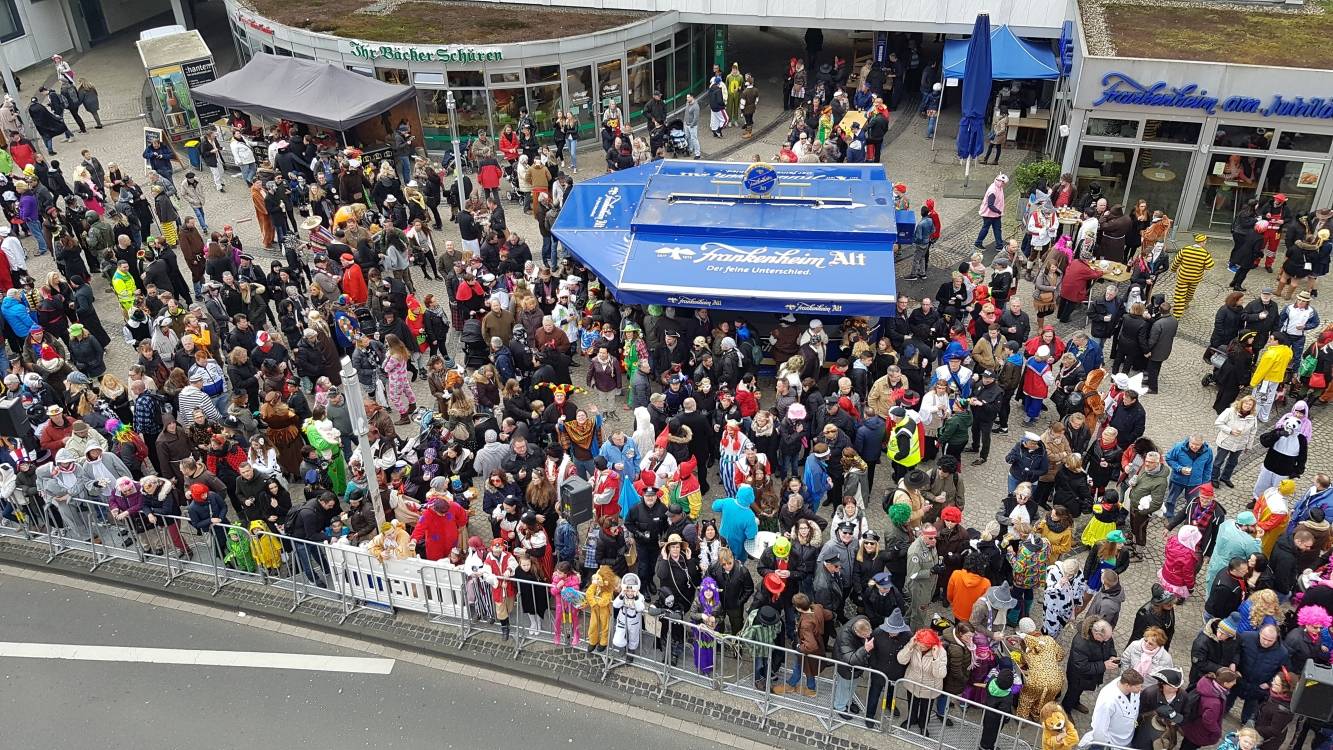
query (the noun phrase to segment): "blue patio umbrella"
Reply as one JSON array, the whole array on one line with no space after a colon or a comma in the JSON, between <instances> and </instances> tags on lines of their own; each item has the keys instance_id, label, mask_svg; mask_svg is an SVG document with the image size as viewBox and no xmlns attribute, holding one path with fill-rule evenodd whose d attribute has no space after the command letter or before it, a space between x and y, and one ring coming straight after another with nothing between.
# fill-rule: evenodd
<instances>
[{"instance_id":1,"label":"blue patio umbrella","mask_svg":"<svg viewBox=\"0 0 1333 750\"><path fill-rule=\"evenodd\" d=\"M984 139L986 109L989 102L992 84L991 34L988 14L982 13L977 16L968 46L966 62L963 75L961 105L962 113L957 141L957 153L959 158L965 161L964 187L969 182L972 159L982 155L985 146Z\"/></svg>"}]
</instances>

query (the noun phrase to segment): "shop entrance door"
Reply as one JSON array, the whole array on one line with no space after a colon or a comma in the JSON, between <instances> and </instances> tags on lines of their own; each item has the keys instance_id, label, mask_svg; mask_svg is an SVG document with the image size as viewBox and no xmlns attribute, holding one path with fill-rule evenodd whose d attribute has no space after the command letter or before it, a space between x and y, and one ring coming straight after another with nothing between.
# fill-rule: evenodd
<instances>
[{"instance_id":1,"label":"shop entrance door","mask_svg":"<svg viewBox=\"0 0 1333 750\"><path fill-rule=\"evenodd\" d=\"M564 100L567 110L574 115L578 124L578 138L581 146L587 146L588 142L597 138L597 125L600 114L599 100L593 74L593 64L590 62L571 65L565 68L564 83Z\"/></svg>"},{"instance_id":2,"label":"shop entrance door","mask_svg":"<svg viewBox=\"0 0 1333 750\"><path fill-rule=\"evenodd\" d=\"M614 103L621 111L623 120L627 115L624 94L623 59L618 58L597 63L597 122L599 131L603 112ZM616 123L621 128L628 130L628 122Z\"/></svg>"}]
</instances>

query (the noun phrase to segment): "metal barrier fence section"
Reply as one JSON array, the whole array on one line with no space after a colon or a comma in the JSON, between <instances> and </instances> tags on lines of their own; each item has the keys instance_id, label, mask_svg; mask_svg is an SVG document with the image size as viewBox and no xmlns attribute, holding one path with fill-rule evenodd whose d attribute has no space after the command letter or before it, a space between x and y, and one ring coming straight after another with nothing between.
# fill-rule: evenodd
<instances>
[{"instance_id":1,"label":"metal barrier fence section","mask_svg":"<svg viewBox=\"0 0 1333 750\"><path fill-rule=\"evenodd\" d=\"M602 681L615 670L632 666L652 675L661 692L683 684L750 702L764 722L783 712L811 718L828 734L850 725L890 734L921 749L1028 750L1040 747L1040 725L946 693L940 698L916 698L932 689L906 680L890 681L885 672L791 649L789 622L778 628L778 643L768 644L719 629L726 619L719 611L716 620L619 599L593 604L580 586L557 587L533 577L493 575L486 566L459 566L416 558L382 560L365 549L344 543L313 542L275 533L260 520L248 528L230 523L192 522L189 517L122 513L102 502L77 500L38 507L35 499L26 505L0 507L0 537L44 545L48 563L74 550L88 554L91 572L114 560L138 562L157 572L166 588L184 576L200 576L211 583L213 595L238 582L260 585L290 594L289 612L314 599L339 606L343 623L354 613L366 611L391 616L398 610L415 612L455 635L459 647L480 636L500 640L517 654L526 650L574 649L591 656Z\"/></svg>"}]
</instances>

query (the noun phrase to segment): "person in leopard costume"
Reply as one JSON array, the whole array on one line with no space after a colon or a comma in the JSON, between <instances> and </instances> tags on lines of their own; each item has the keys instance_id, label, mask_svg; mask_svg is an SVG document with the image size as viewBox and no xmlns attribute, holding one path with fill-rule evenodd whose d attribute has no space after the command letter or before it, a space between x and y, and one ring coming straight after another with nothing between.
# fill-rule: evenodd
<instances>
[{"instance_id":1,"label":"person in leopard costume","mask_svg":"<svg viewBox=\"0 0 1333 750\"><path fill-rule=\"evenodd\" d=\"M1032 619L1024 617L1020 620L1017 630L1022 642L1022 662L1023 684L1015 713L1018 717L1034 721L1040 721L1040 713L1043 705L1058 698L1065 685L1064 663L1065 651L1055 638L1041 633Z\"/></svg>"}]
</instances>

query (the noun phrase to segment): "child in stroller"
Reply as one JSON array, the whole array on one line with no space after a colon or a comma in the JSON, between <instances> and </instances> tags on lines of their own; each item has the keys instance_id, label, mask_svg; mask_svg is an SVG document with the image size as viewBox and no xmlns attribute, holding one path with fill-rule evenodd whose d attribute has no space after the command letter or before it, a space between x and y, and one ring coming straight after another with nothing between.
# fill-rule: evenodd
<instances>
[{"instance_id":1,"label":"child in stroller","mask_svg":"<svg viewBox=\"0 0 1333 750\"><path fill-rule=\"evenodd\" d=\"M688 156L690 151L690 144L683 123L682 119L674 119L667 124L667 146L672 156L683 158Z\"/></svg>"}]
</instances>

